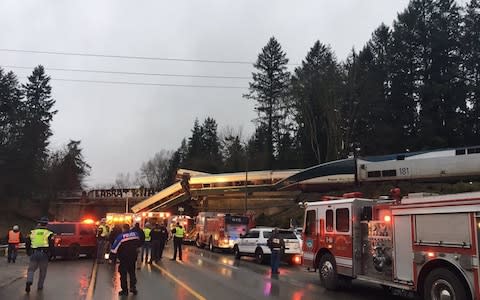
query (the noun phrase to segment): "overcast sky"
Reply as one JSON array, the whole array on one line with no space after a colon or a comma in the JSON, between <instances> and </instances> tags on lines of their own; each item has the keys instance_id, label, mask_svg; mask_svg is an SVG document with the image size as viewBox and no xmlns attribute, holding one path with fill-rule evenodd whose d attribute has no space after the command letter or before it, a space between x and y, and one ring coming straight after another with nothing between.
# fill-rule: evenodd
<instances>
[{"instance_id":1,"label":"overcast sky","mask_svg":"<svg viewBox=\"0 0 480 300\"><path fill-rule=\"evenodd\" d=\"M281 44L292 64L299 63L316 40L331 45L339 60L344 60L352 48L360 49L381 22L391 25L397 14L408 6L408 0L342 0L282 1L276 0L156 1L34 1L2 0L0 4L1 49L12 49L152 57L253 62L270 37L275 36ZM90 186L113 183L118 172L136 172L142 163L162 149L175 150L183 138L189 136L195 118L202 120L209 115L218 121L220 131L227 126L243 131L244 136L250 135L254 127L251 121L255 118L252 101L241 98L246 89L229 89L124 85L55 81L55 78L107 81L248 87L248 79L216 79L82 73L50 70L48 68L62 68L135 72L249 77L253 67L248 64L221 64L54 55L0 51L0 66L31 67L42 63L52 78L53 94L58 112L53 121L52 148L60 147L72 139L81 140L86 160L92 167L91 175L86 182ZM6 68L15 72L23 82L30 70Z\"/></svg>"}]
</instances>

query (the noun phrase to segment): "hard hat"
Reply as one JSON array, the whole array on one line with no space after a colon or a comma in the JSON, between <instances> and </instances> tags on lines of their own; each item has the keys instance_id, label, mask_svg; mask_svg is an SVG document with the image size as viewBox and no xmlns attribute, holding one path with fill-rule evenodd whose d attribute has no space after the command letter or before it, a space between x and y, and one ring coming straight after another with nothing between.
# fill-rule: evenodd
<instances>
[{"instance_id":1,"label":"hard hat","mask_svg":"<svg viewBox=\"0 0 480 300\"><path fill-rule=\"evenodd\" d=\"M18 225L14 225L13 227L13 231L14 230L18 231L19 230L19 226Z\"/></svg>"},{"instance_id":2,"label":"hard hat","mask_svg":"<svg viewBox=\"0 0 480 300\"><path fill-rule=\"evenodd\" d=\"M150 225L150 223L148 222L144 225L147 227L151 226Z\"/></svg>"},{"instance_id":3,"label":"hard hat","mask_svg":"<svg viewBox=\"0 0 480 300\"><path fill-rule=\"evenodd\" d=\"M39 219L41 220L37 220L38 223L46 225L46 223L47 225L49 221L48 217L44 216Z\"/></svg>"}]
</instances>

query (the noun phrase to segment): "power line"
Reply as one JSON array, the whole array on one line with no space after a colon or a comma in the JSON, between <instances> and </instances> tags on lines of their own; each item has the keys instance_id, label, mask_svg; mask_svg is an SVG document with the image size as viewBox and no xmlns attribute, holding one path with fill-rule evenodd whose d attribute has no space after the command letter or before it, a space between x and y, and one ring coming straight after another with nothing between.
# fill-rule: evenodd
<instances>
[{"instance_id":1,"label":"power line","mask_svg":"<svg viewBox=\"0 0 480 300\"><path fill-rule=\"evenodd\" d=\"M182 74L160 73L133 72L119 71L96 70L86 69L82 69L60 68L45 68L48 70L57 71L80 72L90 73L109 74L134 75L156 76L167 77L178 77L197 78L201 78L224 79L251 79L251 77L234 76L212 75L196 75ZM33 70L35 67L14 66L8 65L2 65L0 67L16 69L24 69Z\"/></svg>"},{"instance_id":2,"label":"power line","mask_svg":"<svg viewBox=\"0 0 480 300\"><path fill-rule=\"evenodd\" d=\"M193 59L177 58L157 57L137 56L115 55L88 53L69 52L51 51L28 50L20 49L12 49L0 48L0 51L5 52L29 53L38 54L58 55L69 56L97 57L102 58L134 59L137 60L150 60L165 61L188 62L204 63L227 64L252 65L254 64L254 62L246 61L224 60L213 60ZM300 64L286 64L292 66L297 66Z\"/></svg>"},{"instance_id":3,"label":"power line","mask_svg":"<svg viewBox=\"0 0 480 300\"><path fill-rule=\"evenodd\" d=\"M141 60L153 60L166 61L189 62L206 63L229 64L243 64L252 65L252 62L244 61L215 60L188 59L178 58L155 57L139 56L114 55L100 54L86 53L68 52L46 51L29 50L17 49L0 49L0 51L7 52L31 53L38 54L58 55L71 56L97 57L106 58L132 59Z\"/></svg>"},{"instance_id":4,"label":"power line","mask_svg":"<svg viewBox=\"0 0 480 300\"><path fill-rule=\"evenodd\" d=\"M231 86L209 85L200 85L178 84L154 83L137 82L119 81L112 81L92 80L72 79L56 78L52 77L51 79L55 81L75 82L86 83L110 84L127 85L151 86L175 87L198 88L205 88L228 89L245 89L248 87L235 86Z\"/></svg>"}]
</instances>

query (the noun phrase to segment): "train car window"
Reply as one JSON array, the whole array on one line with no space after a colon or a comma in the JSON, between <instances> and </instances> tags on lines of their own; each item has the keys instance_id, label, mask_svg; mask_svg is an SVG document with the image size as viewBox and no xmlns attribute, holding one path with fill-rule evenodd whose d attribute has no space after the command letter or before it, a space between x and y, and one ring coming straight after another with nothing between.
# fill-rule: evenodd
<instances>
[{"instance_id":1,"label":"train car window","mask_svg":"<svg viewBox=\"0 0 480 300\"><path fill-rule=\"evenodd\" d=\"M465 155L466 153L465 149L457 149L455 154L458 155Z\"/></svg>"},{"instance_id":2,"label":"train car window","mask_svg":"<svg viewBox=\"0 0 480 300\"><path fill-rule=\"evenodd\" d=\"M397 160L405 160L405 155L398 155L397 158Z\"/></svg>"},{"instance_id":3,"label":"train car window","mask_svg":"<svg viewBox=\"0 0 480 300\"><path fill-rule=\"evenodd\" d=\"M326 231L329 232L333 232L333 222L334 224L333 217L333 210L327 210L326 213Z\"/></svg>"},{"instance_id":4,"label":"train car window","mask_svg":"<svg viewBox=\"0 0 480 300\"><path fill-rule=\"evenodd\" d=\"M316 221L316 211L314 210L307 211L307 212L305 224L305 235L315 235L316 233L316 225L315 227Z\"/></svg>"},{"instance_id":5,"label":"train car window","mask_svg":"<svg viewBox=\"0 0 480 300\"><path fill-rule=\"evenodd\" d=\"M469 148L467 151L468 154L471 154L480 153L480 148Z\"/></svg>"},{"instance_id":6,"label":"train car window","mask_svg":"<svg viewBox=\"0 0 480 300\"><path fill-rule=\"evenodd\" d=\"M367 176L370 177L381 177L381 172L379 171L371 171L367 173Z\"/></svg>"},{"instance_id":7,"label":"train car window","mask_svg":"<svg viewBox=\"0 0 480 300\"><path fill-rule=\"evenodd\" d=\"M392 177L397 176L396 170L383 170L382 172L382 176L385 177Z\"/></svg>"},{"instance_id":8,"label":"train car window","mask_svg":"<svg viewBox=\"0 0 480 300\"><path fill-rule=\"evenodd\" d=\"M347 208L343 208L339 209L336 209L336 231L339 232L349 232L349 225L350 221L349 214L349 209Z\"/></svg>"}]
</instances>

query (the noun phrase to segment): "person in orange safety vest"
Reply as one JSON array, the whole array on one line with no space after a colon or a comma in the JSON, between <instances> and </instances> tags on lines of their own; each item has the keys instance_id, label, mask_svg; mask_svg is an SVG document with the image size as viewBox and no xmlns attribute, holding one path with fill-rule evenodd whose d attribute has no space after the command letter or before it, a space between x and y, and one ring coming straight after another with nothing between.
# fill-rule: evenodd
<instances>
[{"instance_id":1,"label":"person in orange safety vest","mask_svg":"<svg viewBox=\"0 0 480 300\"><path fill-rule=\"evenodd\" d=\"M23 238L18 225L14 225L12 229L8 233L6 239L8 243L8 252L7 259L8 263L12 263L11 262L15 263L17 255L18 249L18 247L21 241L23 241Z\"/></svg>"}]
</instances>

